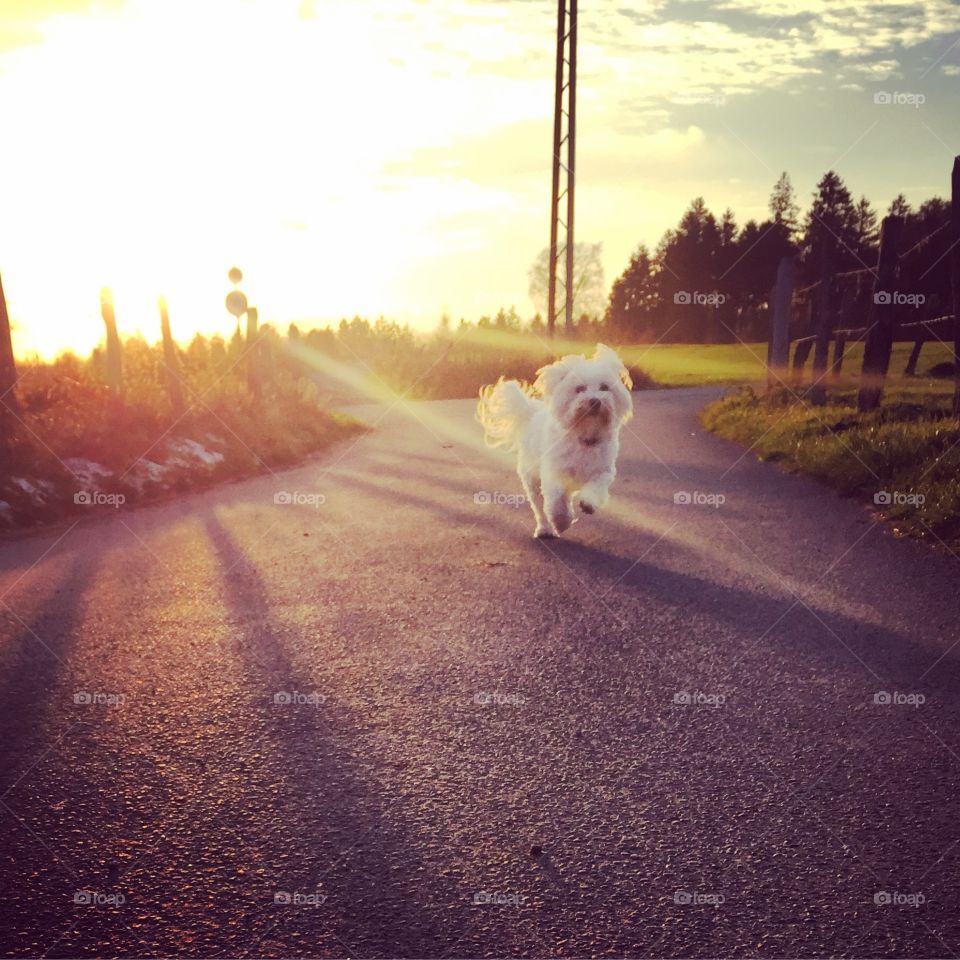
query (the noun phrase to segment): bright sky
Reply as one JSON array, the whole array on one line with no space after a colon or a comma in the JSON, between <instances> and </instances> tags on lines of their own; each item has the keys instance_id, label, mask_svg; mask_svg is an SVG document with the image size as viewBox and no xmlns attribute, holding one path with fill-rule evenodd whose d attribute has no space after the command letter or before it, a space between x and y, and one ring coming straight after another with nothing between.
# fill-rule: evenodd
<instances>
[{"instance_id":1,"label":"bright sky","mask_svg":"<svg viewBox=\"0 0 960 960\"><path fill-rule=\"evenodd\" d=\"M356 313L394 318L432 329L443 312L472 319L512 304L528 316L527 269L547 240L556 2L549 0L0 0L0 266L20 352L91 348L102 335L98 289L113 286L121 329L157 336L156 294L168 296L175 335L233 330L223 306L229 266L237 263L247 275L243 287L265 322L329 322ZM577 239L603 243L608 284L639 241L652 246L698 194L718 213L730 205L742 221L764 215L770 187L786 168L805 205L819 175L831 167L883 209L899 191L915 202L948 191L952 157L960 151L960 8L951 0L581 0ZM874 103L879 91L923 94L922 106Z\"/></svg>"}]
</instances>

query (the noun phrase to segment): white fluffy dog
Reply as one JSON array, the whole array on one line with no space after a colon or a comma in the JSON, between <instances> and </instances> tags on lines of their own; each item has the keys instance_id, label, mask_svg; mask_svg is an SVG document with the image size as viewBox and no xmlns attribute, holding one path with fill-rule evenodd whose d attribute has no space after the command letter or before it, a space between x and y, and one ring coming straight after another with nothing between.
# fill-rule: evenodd
<instances>
[{"instance_id":1,"label":"white fluffy dog","mask_svg":"<svg viewBox=\"0 0 960 960\"><path fill-rule=\"evenodd\" d=\"M559 537L574 521L574 502L588 515L605 506L616 471L620 429L632 417L631 379L619 356L610 348L599 344L592 359L572 354L540 369L532 388L517 381L502 379L481 389L477 413L488 445L518 451L518 472L536 519L535 538Z\"/></svg>"}]
</instances>

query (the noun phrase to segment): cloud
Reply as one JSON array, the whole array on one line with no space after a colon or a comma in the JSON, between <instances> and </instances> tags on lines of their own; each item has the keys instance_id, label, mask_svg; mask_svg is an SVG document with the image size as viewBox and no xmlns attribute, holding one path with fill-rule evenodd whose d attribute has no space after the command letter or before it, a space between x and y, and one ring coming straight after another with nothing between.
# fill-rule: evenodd
<instances>
[{"instance_id":1,"label":"cloud","mask_svg":"<svg viewBox=\"0 0 960 960\"><path fill-rule=\"evenodd\" d=\"M691 125L684 130L664 129L642 139L638 143L638 147L649 155L661 159L673 159L686 155L692 150L702 147L706 139L704 131L697 126Z\"/></svg>"},{"instance_id":2,"label":"cloud","mask_svg":"<svg viewBox=\"0 0 960 960\"><path fill-rule=\"evenodd\" d=\"M25 186L8 199L0 257L25 313L63 315L84 282L97 331L96 286L128 274L131 287L163 283L210 316L222 314L222 261L239 261L277 310L303 314L313 302L317 264L323 264L325 311L390 310L400 289L410 310L435 305L433 284L444 284L453 310L469 310L467 296L525 300L527 257L542 246L549 201L556 0L367 0L0 0L0 87L6 136L19 147L3 157L5 179ZM919 137L950 136L949 79L960 76L950 45L960 34L953 0L593 0L581 4L577 219L582 238L604 240L609 275L640 238L652 245L692 197L702 194L718 209L732 204L741 217L763 212L768 187L786 165L800 190L839 155L861 190L895 195L903 186L901 143L918 127L915 111L875 111L866 88L904 76L917 91L939 83L944 95L930 97ZM919 149L909 157L913 181L936 179L932 161ZM371 244L392 253L368 270ZM66 263L50 285L46 263Z\"/></svg>"},{"instance_id":3,"label":"cloud","mask_svg":"<svg viewBox=\"0 0 960 960\"><path fill-rule=\"evenodd\" d=\"M845 72L858 74L866 81L882 82L892 77L902 77L899 60L894 59L887 59L864 63L853 63L845 66Z\"/></svg>"},{"instance_id":4,"label":"cloud","mask_svg":"<svg viewBox=\"0 0 960 960\"><path fill-rule=\"evenodd\" d=\"M0 53L42 42L50 25L61 18L79 15L102 13L117 10L124 0L4 0L0 9Z\"/></svg>"}]
</instances>

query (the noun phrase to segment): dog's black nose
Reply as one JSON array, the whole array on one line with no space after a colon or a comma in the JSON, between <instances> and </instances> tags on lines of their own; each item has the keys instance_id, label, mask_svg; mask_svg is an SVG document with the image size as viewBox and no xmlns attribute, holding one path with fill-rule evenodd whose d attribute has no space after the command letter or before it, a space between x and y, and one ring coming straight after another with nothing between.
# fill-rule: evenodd
<instances>
[{"instance_id":1,"label":"dog's black nose","mask_svg":"<svg viewBox=\"0 0 960 960\"><path fill-rule=\"evenodd\" d=\"M595 411L600 409L601 405L601 401L597 398L591 398L589 402L589 406L590 410Z\"/></svg>"}]
</instances>

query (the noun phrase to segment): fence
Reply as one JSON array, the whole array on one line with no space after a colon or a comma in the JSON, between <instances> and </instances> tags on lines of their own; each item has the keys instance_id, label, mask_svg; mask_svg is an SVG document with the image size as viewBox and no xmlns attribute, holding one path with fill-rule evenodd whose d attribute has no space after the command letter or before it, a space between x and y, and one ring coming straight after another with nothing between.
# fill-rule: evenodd
<instances>
[{"instance_id":1,"label":"fence","mask_svg":"<svg viewBox=\"0 0 960 960\"><path fill-rule=\"evenodd\" d=\"M924 344L934 340L953 344L954 368L954 413L960 417L960 155L952 169L950 219L901 253L904 220L896 216L885 217L882 226L877 266L833 274L828 257L822 258L820 279L802 289L794 291L792 258L781 262L771 300L773 317L768 355L769 385L784 381L799 386L812 350L814 354L811 388L813 403L825 403L827 385L842 372L847 344L862 340L865 344L859 380L858 406L861 411L874 410L881 401L894 341L914 343L904 374L913 376ZM946 302L901 292L916 285L916 264L927 261L933 243L945 244L947 250L935 264L946 258L951 290ZM903 322L903 307L909 303L925 315L915 321ZM791 330L803 329L804 335L793 339L794 351L790 359Z\"/></svg>"},{"instance_id":2,"label":"fence","mask_svg":"<svg viewBox=\"0 0 960 960\"><path fill-rule=\"evenodd\" d=\"M2 284L0 280L0 468L9 466L11 454L11 442L21 421L19 405L16 394L17 377L8 312ZM272 358L258 321L258 311L252 307L247 308L244 299L244 311L247 316L246 336L243 351L246 373L247 390L256 403L262 401L265 387L274 380ZM174 417L179 420L189 408L185 395L186 389L181 369L180 354L172 336L169 312L165 298L160 297L158 301L161 333L164 381ZM107 386L118 403L124 403L123 344L119 336L111 289L103 288L100 295L101 313L105 328L105 357L104 374ZM238 315L237 337L240 332Z\"/></svg>"}]
</instances>

